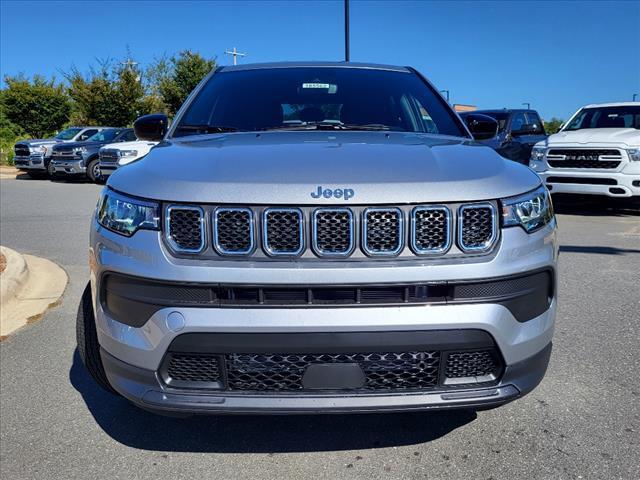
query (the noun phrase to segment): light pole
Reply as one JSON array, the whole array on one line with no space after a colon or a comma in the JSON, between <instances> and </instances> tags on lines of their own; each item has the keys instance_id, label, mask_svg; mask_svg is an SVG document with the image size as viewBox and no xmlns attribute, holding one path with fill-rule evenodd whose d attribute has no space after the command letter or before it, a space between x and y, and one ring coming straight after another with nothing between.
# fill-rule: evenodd
<instances>
[{"instance_id":1,"label":"light pole","mask_svg":"<svg viewBox=\"0 0 640 480\"><path fill-rule=\"evenodd\" d=\"M525 102L521 104L524 105L525 105L528 111L529 109L530 111L530 104L529 102Z\"/></svg>"},{"instance_id":2,"label":"light pole","mask_svg":"<svg viewBox=\"0 0 640 480\"><path fill-rule=\"evenodd\" d=\"M634 101L636 101L636 97L640 96L639 95L638 93L634 93L632 99L632 101L636 102Z\"/></svg>"},{"instance_id":3,"label":"light pole","mask_svg":"<svg viewBox=\"0 0 640 480\"><path fill-rule=\"evenodd\" d=\"M350 56L349 33L349 0L344 0L344 21L345 23L344 27L345 33L345 62L350 62Z\"/></svg>"},{"instance_id":4,"label":"light pole","mask_svg":"<svg viewBox=\"0 0 640 480\"><path fill-rule=\"evenodd\" d=\"M445 89L446 90L440 90L440 93L444 93L447 103L449 103L450 99L450 91Z\"/></svg>"}]
</instances>

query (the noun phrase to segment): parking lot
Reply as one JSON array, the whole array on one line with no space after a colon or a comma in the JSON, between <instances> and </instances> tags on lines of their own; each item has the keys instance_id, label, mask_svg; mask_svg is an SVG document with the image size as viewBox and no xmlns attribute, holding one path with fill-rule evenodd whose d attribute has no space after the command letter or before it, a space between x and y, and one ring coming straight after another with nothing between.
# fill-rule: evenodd
<instances>
[{"instance_id":1,"label":"parking lot","mask_svg":"<svg viewBox=\"0 0 640 480\"><path fill-rule=\"evenodd\" d=\"M1 376L1 469L3 478L89 478L104 474L114 478L398 478L640 478L637 456L640 442L640 388L636 373L640 367L638 273L640 269L640 212L604 203L557 203L561 245L559 280L559 309L552 359L547 377L532 394L500 409L477 413L464 412L337 416L200 417L183 420L162 418L136 409L123 400L101 391L89 377L75 352L75 312L88 277L87 256L89 221L100 187L92 184L25 180L1 180L1 245L51 259L68 271L70 281L60 306L50 311L41 321L25 327L0 344Z\"/></svg>"}]
</instances>

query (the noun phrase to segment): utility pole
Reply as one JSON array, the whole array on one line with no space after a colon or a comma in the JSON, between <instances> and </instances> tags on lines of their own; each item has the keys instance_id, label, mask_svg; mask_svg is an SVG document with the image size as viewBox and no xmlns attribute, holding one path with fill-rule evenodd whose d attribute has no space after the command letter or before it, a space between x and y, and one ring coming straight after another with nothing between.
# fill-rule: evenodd
<instances>
[{"instance_id":1,"label":"utility pole","mask_svg":"<svg viewBox=\"0 0 640 480\"><path fill-rule=\"evenodd\" d=\"M525 102L521 104L525 106L526 106L527 110L531 109L530 108L530 104L529 102Z\"/></svg>"},{"instance_id":2,"label":"utility pole","mask_svg":"<svg viewBox=\"0 0 640 480\"><path fill-rule=\"evenodd\" d=\"M233 57L233 64L234 66L237 65L237 58L238 56L243 57L247 55L246 53L241 53L237 51L236 47L234 47L232 51L228 50L225 51L225 54L232 55Z\"/></svg>"},{"instance_id":3,"label":"utility pole","mask_svg":"<svg viewBox=\"0 0 640 480\"><path fill-rule=\"evenodd\" d=\"M345 33L345 62L350 62L349 29L349 0L344 0L344 11Z\"/></svg>"},{"instance_id":4,"label":"utility pole","mask_svg":"<svg viewBox=\"0 0 640 480\"><path fill-rule=\"evenodd\" d=\"M440 90L440 93L444 93L447 103L449 103L450 99L450 91L448 90Z\"/></svg>"}]
</instances>

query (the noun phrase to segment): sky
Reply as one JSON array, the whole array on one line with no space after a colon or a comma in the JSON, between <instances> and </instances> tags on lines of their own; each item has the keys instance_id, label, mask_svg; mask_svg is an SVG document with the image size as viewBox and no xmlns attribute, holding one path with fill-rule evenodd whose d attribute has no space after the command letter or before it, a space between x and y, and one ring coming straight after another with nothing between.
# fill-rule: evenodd
<instances>
[{"instance_id":1,"label":"sky","mask_svg":"<svg viewBox=\"0 0 640 480\"><path fill-rule=\"evenodd\" d=\"M613 101L630 101L634 93L640 94L640 0L596 2L508 1L382 1L351 0L351 60L414 66L439 88L449 90L451 103L473 104L481 108L521 108L526 101L546 119L553 117L566 119L583 104ZM124 60L128 51L144 67L160 56L190 49L228 65L233 60L223 52L234 47L248 55L238 61L245 63L296 60L344 60L343 1L144 1L0 1L0 69L2 76L14 74L55 76L60 81L73 65L84 72L99 59Z\"/></svg>"}]
</instances>

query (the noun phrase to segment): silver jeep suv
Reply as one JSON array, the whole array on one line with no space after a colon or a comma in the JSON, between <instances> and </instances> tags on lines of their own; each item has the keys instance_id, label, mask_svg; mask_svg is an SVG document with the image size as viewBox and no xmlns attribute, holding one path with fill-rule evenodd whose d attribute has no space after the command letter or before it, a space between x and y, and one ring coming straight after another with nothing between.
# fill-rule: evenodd
<instances>
[{"instance_id":1,"label":"silver jeep suv","mask_svg":"<svg viewBox=\"0 0 640 480\"><path fill-rule=\"evenodd\" d=\"M299 63L218 67L193 91L169 128L165 115L143 116L134 124L138 138L162 142L145 157L113 173L99 200L90 235L90 281L78 311L78 351L96 382L145 409L177 415L193 413L278 413L395 411L446 408L491 408L529 393L542 379L549 361L556 308L556 224L549 195L534 172L473 141L496 134L496 121L481 115L469 115L466 126L431 85L413 68L349 63Z\"/></svg>"}]
</instances>

